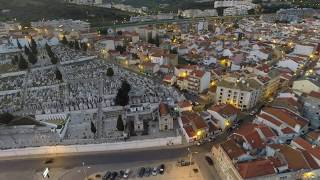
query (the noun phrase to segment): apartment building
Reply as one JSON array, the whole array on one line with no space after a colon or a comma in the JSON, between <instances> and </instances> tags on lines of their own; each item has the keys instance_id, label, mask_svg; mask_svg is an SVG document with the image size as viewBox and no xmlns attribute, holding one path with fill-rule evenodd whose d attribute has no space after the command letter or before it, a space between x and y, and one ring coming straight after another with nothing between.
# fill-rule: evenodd
<instances>
[{"instance_id":1,"label":"apartment building","mask_svg":"<svg viewBox=\"0 0 320 180\"><path fill-rule=\"evenodd\" d=\"M231 104L239 109L243 110L247 110L252 108L256 105L260 98L263 92L261 84L256 80L254 79L240 79L231 77L227 77L222 80L217 82L216 99L215 98L216 103L220 104L222 103L227 104Z\"/></svg>"},{"instance_id":2,"label":"apartment building","mask_svg":"<svg viewBox=\"0 0 320 180\"><path fill-rule=\"evenodd\" d=\"M188 83L187 89L188 91L196 93L201 93L205 90L209 88L210 84L210 72L208 72L201 70L196 70L191 72L187 79L187 85Z\"/></svg>"}]
</instances>

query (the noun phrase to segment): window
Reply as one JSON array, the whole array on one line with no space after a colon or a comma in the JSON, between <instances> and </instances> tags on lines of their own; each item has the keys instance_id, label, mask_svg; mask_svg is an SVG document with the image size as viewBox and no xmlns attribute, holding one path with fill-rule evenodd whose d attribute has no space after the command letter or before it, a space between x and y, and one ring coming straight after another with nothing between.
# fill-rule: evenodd
<instances>
[{"instance_id":1,"label":"window","mask_svg":"<svg viewBox=\"0 0 320 180\"><path fill-rule=\"evenodd\" d=\"M221 95L223 95L222 91L220 94Z\"/></svg>"},{"instance_id":2,"label":"window","mask_svg":"<svg viewBox=\"0 0 320 180\"><path fill-rule=\"evenodd\" d=\"M232 96L230 95L232 94L228 94L228 97Z\"/></svg>"},{"instance_id":3,"label":"window","mask_svg":"<svg viewBox=\"0 0 320 180\"><path fill-rule=\"evenodd\" d=\"M241 101L243 98L244 97L240 97Z\"/></svg>"},{"instance_id":4,"label":"window","mask_svg":"<svg viewBox=\"0 0 320 180\"><path fill-rule=\"evenodd\" d=\"M220 90L221 91L223 91L222 87Z\"/></svg>"}]
</instances>

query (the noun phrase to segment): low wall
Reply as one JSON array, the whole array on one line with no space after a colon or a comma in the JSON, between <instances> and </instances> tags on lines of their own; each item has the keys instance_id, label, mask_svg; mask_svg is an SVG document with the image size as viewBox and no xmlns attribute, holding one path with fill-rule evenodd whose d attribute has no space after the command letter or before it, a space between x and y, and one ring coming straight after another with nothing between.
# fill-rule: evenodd
<instances>
[{"instance_id":1,"label":"low wall","mask_svg":"<svg viewBox=\"0 0 320 180\"><path fill-rule=\"evenodd\" d=\"M92 152L105 151L120 150L137 149L163 146L167 146L168 143L176 145L178 144L182 144L182 140L181 136L176 137L159 138L143 140L111 143L98 144L80 145L61 146L63 145L54 146L32 147L26 148L16 149L0 150L0 157L15 157L19 156L40 155L45 155L62 154L71 153Z\"/></svg>"}]
</instances>

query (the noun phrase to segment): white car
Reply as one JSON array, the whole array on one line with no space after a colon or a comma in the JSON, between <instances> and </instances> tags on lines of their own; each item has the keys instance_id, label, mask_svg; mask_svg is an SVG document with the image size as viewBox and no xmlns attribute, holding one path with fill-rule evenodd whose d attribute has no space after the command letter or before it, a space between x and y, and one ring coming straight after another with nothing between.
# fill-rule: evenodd
<instances>
[{"instance_id":1,"label":"white car","mask_svg":"<svg viewBox=\"0 0 320 180\"><path fill-rule=\"evenodd\" d=\"M152 175L155 176L156 176L158 172L158 168L156 167L154 167L152 171Z\"/></svg>"},{"instance_id":2,"label":"white car","mask_svg":"<svg viewBox=\"0 0 320 180\"><path fill-rule=\"evenodd\" d=\"M130 169L126 169L125 174L124 172L123 178L128 178L130 173Z\"/></svg>"}]
</instances>

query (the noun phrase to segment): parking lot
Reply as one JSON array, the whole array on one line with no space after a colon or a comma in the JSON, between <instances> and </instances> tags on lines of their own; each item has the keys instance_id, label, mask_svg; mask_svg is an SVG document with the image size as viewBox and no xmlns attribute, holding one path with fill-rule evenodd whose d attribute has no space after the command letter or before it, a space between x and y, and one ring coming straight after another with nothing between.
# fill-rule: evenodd
<instances>
[{"instance_id":1,"label":"parking lot","mask_svg":"<svg viewBox=\"0 0 320 180\"><path fill-rule=\"evenodd\" d=\"M165 167L162 175L159 171L160 163L154 164L149 164L145 166L136 167L128 168L122 170L125 171L130 168L130 171L128 177L129 178L124 178L119 176L121 169L105 170L107 171L102 172L98 172L91 175L86 179L90 180L104 180L103 177L106 173L108 171L113 172L117 172L117 177L113 179L119 180L120 179L128 179L155 180L166 180L170 179L179 180L201 180L203 179L199 170L198 166L194 163L191 167L189 166L178 167L176 164L176 161L171 161L173 162L168 162L164 163ZM142 176L141 169L142 167L146 168L145 169L151 168L151 172L149 173L145 170ZM158 169L157 173L154 173L154 168L158 168Z\"/></svg>"}]
</instances>

